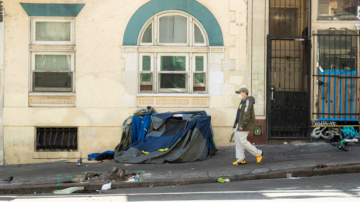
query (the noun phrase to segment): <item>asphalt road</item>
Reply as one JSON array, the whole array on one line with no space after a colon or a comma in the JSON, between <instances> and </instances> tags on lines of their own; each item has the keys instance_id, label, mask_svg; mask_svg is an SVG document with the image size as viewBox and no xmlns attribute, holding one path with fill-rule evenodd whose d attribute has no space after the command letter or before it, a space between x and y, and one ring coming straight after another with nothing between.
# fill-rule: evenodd
<instances>
[{"instance_id":1,"label":"asphalt road","mask_svg":"<svg viewBox=\"0 0 360 202\"><path fill-rule=\"evenodd\" d=\"M82 194L60 195L46 194L38 193L30 195L4 195L0 196L0 201L23 202L62 201L86 201L90 202L101 201L134 201L138 202L151 201L161 201L159 202L173 201L182 202L180 201L193 202L212 201L216 202L221 201L263 201L267 200L278 201L325 201L329 202L334 201L347 200L345 202L360 201L360 173L349 174L322 176L316 176L307 178L291 179L276 179L221 183L204 184L177 186L140 188L126 189L119 189L104 191L99 194Z\"/></svg>"}]
</instances>

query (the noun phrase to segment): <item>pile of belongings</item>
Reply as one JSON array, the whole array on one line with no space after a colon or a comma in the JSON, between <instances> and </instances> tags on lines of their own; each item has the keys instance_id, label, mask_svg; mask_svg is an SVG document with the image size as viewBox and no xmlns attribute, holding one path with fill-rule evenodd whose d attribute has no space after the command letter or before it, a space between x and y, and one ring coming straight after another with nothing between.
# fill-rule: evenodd
<instances>
[{"instance_id":1,"label":"pile of belongings","mask_svg":"<svg viewBox=\"0 0 360 202\"><path fill-rule=\"evenodd\" d=\"M88 155L88 159L89 161L95 159L96 161L100 161L108 159L114 159L114 151L113 151L107 150L109 151L106 151L102 153L93 153Z\"/></svg>"},{"instance_id":2,"label":"pile of belongings","mask_svg":"<svg viewBox=\"0 0 360 202\"><path fill-rule=\"evenodd\" d=\"M205 111L174 112L158 113L151 107L147 107L147 109L141 109L136 111L133 116L125 120L122 126L123 130L121 141L119 145L115 148L115 154L114 159L121 163L178 163L205 160L215 153L215 145L213 137L213 132L211 124L211 116L208 116Z\"/></svg>"}]
</instances>

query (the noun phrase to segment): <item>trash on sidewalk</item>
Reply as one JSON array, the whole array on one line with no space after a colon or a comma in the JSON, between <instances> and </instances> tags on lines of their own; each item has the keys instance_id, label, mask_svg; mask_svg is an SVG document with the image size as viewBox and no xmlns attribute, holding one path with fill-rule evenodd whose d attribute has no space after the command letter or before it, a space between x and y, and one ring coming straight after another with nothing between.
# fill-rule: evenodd
<instances>
[{"instance_id":1,"label":"trash on sidewalk","mask_svg":"<svg viewBox=\"0 0 360 202\"><path fill-rule=\"evenodd\" d=\"M286 173L287 180L288 179L300 179L300 177L292 177L292 173Z\"/></svg>"},{"instance_id":2,"label":"trash on sidewalk","mask_svg":"<svg viewBox=\"0 0 360 202\"><path fill-rule=\"evenodd\" d=\"M109 184L104 184L101 189L102 190L107 190L111 189L111 183L107 183Z\"/></svg>"},{"instance_id":3,"label":"trash on sidewalk","mask_svg":"<svg viewBox=\"0 0 360 202\"><path fill-rule=\"evenodd\" d=\"M13 176L11 176L3 180L4 181L11 182L13 180Z\"/></svg>"},{"instance_id":4,"label":"trash on sidewalk","mask_svg":"<svg viewBox=\"0 0 360 202\"><path fill-rule=\"evenodd\" d=\"M77 181L71 181L73 180L69 181L63 181L62 183L66 184L69 183L77 183Z\"/></svg>"},{"instance_id":5,"label":"trash on sidewalk","mask_svg":"<svg viewBox=\"0 0 360 202\"><path fill-rule=\"evenodd\" d=\"M70 194L78 190L84 190L84 187L70 187L65 189L59 190L57 190L53 191L53 194Z\"/></svg>"},{"instance_id":6,"label":"trash on sidewalk","mask_svg":"<svg viewBox=\"0 0 360 202\"><path fill-rule=\"evenodd\" d=\"M135 175L128 178L129 179L125 182L136 182L141 181L140 174L139 173Z\"/></svg>"},{"instance_id":7,"label":"trash on sidewalk","mask_svg":"<svg viewBox=\"0 0 360 202\"><path fill-rule=\"evenodd\" d=\"M77 166L81 166L82 164L82 158L80 158L77 162Z\"/></svg>"},{"instance_id":8,"label":"trash on sidewalk","mask_svg":"<svg viewBox=\"0 0 360 202\"><path fill-rule=\"evenodd\" d=\"M104 172L100 173L95 171L87 172L85 174L81 180L81 182L86 182L90 181L93 182L98 181L102 181L108 183L113 181L114 182L123 182L140 181L140 173L139 171L133 172L118 168L119 167L113 167L113 169L109 172Z\"/></svg>"},{"instance_id":9,"label":"trash on sidewalk","mask_svg":"<svg viewBox=\"0 0 360 202\"><path fill-rule=\"evenodd\" d=\"M104 162L109 160L96 161L94 160L92 161L86 160L82 160L82 164L98 163ZM74 159L70 159L72 160L66 160L65 163L77 163L78 160Z\"/></svg>"},{"instance_id":10,"label":"trash on sidewalk","mask_svg":"<svg viewBox=\"0 0 360 202\"><path fill-rule=\"evenodd\" d=\"M218 178L218 180L217 180L219 183L230 182L230 179L228 178L222 179L224 178Z\"/></svg>"},{"instance_id":11,"label":"trash on sidewalk","mask_svg":"<svg viewBox=\"0 0 360 202\"><path fill-rule=\"evenodd\" d=\"M98 191L97 190L89 189L87 190L78 190L72 193L98 193Z\"/></svg>"},{"instance_id":12,"label":"trash on sidewalk","mask_svg":"<svg viewBox=\"0 0 360 202\"><path fill-rule=\"evenodd\" d=\"M325 164L316 164L317 168L324 168L328 166Z\"/></svg>"}]
</instances>

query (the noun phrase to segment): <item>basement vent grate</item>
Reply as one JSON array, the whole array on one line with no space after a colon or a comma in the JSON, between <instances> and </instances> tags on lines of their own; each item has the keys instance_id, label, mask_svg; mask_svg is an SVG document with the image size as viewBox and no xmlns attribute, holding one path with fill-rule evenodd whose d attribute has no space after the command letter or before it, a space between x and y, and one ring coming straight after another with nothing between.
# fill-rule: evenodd
<instances>
[{"instance_id":1,"label":"basement vent grate","mask_svg":"<svg viewBox=\"0 0 360 202\"><path fill-rule=\"evenodd\" d=\"M36 135L37 133L36 140L36 150L38 151L45 150L43 151L60 150L66 150L70 151L77 150L78 145L77 142L78 138L77 137L77 128L37 128Z\"/></svg>"}]
</instances>

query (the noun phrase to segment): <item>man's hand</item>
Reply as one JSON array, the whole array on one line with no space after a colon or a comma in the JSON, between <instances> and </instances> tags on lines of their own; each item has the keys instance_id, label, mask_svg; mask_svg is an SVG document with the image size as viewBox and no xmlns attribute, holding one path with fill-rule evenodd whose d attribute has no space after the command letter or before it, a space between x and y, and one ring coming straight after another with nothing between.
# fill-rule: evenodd
<instances>
[{"instance_id":1,"label":"man's hand","mask_svg":"<svg viewBox=\"0 0 360 202\"><path fill-rule=\"evenodd\" d=\"M244 129L241 127L239 127L239 131L242 131Z\"/></svg>"}]
</instances>

